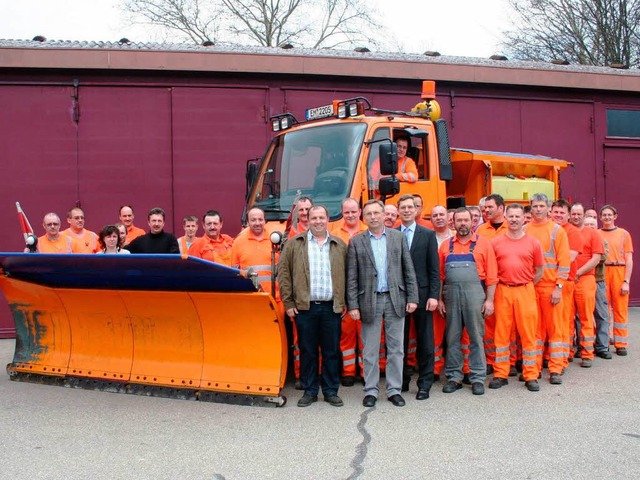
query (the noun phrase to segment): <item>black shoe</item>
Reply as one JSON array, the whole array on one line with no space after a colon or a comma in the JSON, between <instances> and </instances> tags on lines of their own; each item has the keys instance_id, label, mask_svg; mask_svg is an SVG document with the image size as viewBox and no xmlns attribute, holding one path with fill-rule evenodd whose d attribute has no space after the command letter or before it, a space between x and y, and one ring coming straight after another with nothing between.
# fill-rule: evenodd
<instances>
[{"instance_id":1,"label":"black shoe","mask_svg":"<svg viewBox=\"0 0 640 480\"><path fill-rule=\"evenodd\" d=\"M569 357L568 360L569 363L573 363L573 358L571 357Z\"/></svg>"},{"instance_id":2,"label":"black shoe","mask_svg":"<svg viewBox=\"0 0 640 480\"><path fill-rule=\"evenodd\" d=\"M395 394L388 398L389 401L395 406L400 407L405 406L406 403L403 397L399 394Z\"/></svg>"},{"instance_id":3,"label":"black shoe","mask_svg":"<svg viewBox=\"0 0 640 480\"><path fill-rule=\"evenodd\" d=\"M350 387L354 385L355 383L355 377L353 376L345 376L341 378L341 385L346 387Z\"/></svg>"},{"instance_id":4,"label":"black shoe","mask_svg":"<svg viewBox=\"0 0 640 480\"><path fill-rule=\"evenodd\" d=\"M485 392L484 384L480 382L476 382L472 383L472 394L475 395L483 395Z\"/></svg>"},{"instance_id":5,"label":"black shoe","mask_svg":"<svg viewBox=\"0 0 640 480\"><path fill-rule=\"evenodd\" d=\"M596 356L600 358L609 360L612 359L612 353L607 350L604 351L596 352Z\"/></svg>"},{"instance_id":6,"label":"black shoe","mask_svg":"<svg viewBox=\"0 0 640 480\"><path fill-rule=\"evenodd\" d=\"M627 350L625 347L621 347L616 349L616 354L619 356L627 356L628 354Z\"/></svg>"},{"instance_id":7,"label":"black shoe","mask_svg":"<svg viewBox=\"0 0 640 480\"><path fill-rule=\"evenodd\" d=\"M509 377L514 377L518 375L518 372L516 367L514 366L510 366L509 374Z\"/></svg>"},{"instance_id":8,"label":"black shoe","mask_svg":"<svg viewBox=\"0 0 640 480\"><path fill-rule=\"evenodd\" d=\"M462 383L466 385L470 385L471 383L470 379L469 378L469 374L464 374L463 377Z\"/></svg>"},{"instance_id":9,"label":"black shoe","mask_svg":"<svg viewBox=\"0 0 640 480\"><path fill-rule=\"evenodd\" d=\"M362 403L364 407L374 407L376 403L377 399L375 396L371 395L366 395L364 398Z\"/></svg>"},{"instance_id":10,"label":"black shoe","mask_svg":"<svg viewBox=\"0 0 640 480\"><path fill-rule=\"evenodd\" d=\"M561 374L555 373L551 373L550 376L550 384L557 385L559 385L563 383Z\"/></svg>"},{"instance_id":11,"label":"black shoe","mask_svg":"<svg viewBox=\"0 0 640 480\"><path fill-rule=\"evenodd\" d=\"M498 389L502 387L503 386L508 384L508 379L496 377L494 377L491 381L488 386L491 389Z\"/></svg>"},{"instance_id":12,"label":"black shoe","mask_svg":"<svg viewBox=\"0 0 640 480\"><path fill-rule=\"evenodd\" d=\"M342 400L339 396L335 395L330 395L332 396L325 396L323 400L333 406L340 407L344 405L344 404Z\"/></svg>"},{"instance_id":13,"label":"black shoe","mask_svg":"<svg viewBox=\"0 0 640 480\"><path fill-rule=\"evenodd\" d=\"M590 368L592 365L592 361L591 359L583 358L581 362L581 367L584 368Z\"/></svg>"},{"instance_id":14,"label":"black shoe","mask_svg":"<svg viewBox=\"0 0 640 480\"><path fill-rule=\"evenodd\" d=\"M492 364L488 364L486 368L486 375L492 375L494 372L494 366Z\"/></svg>"},{"instance_id":15,"label":"black shoe","mask_svg":"<svg viewBox=\"0 0 640 480\"><path fill-rule=\"evenodd\" d=\"M416 400L424 400L429 399L430 394L429 390L423 389L419 389L416 395Z\"/></svg>"},{"instance_id":16,"label":"black shoe","mask_svg":"<svg viewBox=\"0 0 640 480\"><path fill-rule=\"evenodd\" d=\"M294 386L295 390L304 390L302 386L301 381L300 379L296 379L295 382Z\"/></svg>"},{"instance_id":17,"label":"black shoe","mask_svg":"<svg viewBox=\"0 0 640 480\"><path fill-rule=\"evenodd\" d=\"M529 391L536 392L540 390L540 386L537 380L530 380L532 381L527 381L525 384L526 387Z\"/></svg>"},{"instance_id":18,"label":"black shoe","mask_svg":"<svg viewBox=\"0 0 640 480\"><path fill-rule=\"evenodd\" d=\"M574 358L582 358L582 354L581 350L577 350L574 354Z\"/></svg>"},{"instance_id":19,"label":"black shoe","mask_svg":"<svg viewBox=\"0 0 640 480\"><path fill-rule=\"evenodd\" d=\"M297 404L298 407L306 407L311 405L312 403L317 402L318 398L317 396L312 396L305 393L298 401Z\"/></svg>"},{"instance_id":20,"label":"black shoe","mask_svg":"<svg viewBox=\"0 0 640 480\"><path fill-rule=\"evenodd\" d=\"M443 393L452 393L462 388L462 384L454 381L449 380L445 385L443 388Z\"/></svg>"}]
</instances>

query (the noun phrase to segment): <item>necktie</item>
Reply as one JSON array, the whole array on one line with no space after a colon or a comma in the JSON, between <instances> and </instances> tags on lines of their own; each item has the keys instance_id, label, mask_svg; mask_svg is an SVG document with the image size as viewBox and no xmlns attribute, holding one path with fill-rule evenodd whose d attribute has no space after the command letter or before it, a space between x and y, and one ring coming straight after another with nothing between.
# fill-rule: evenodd
<instances>
[{"instance_id":1,"label":"necktie","mask_svg":"<svg viewBox=\"0 0 640 480\"><path fill-rule=\"evenodd\" d=\"M411 246L411 239L412 241L411 235L411 231L409 228L405 228L404 233L408 244L410 248Z\"/></svg>"}]
</instances>

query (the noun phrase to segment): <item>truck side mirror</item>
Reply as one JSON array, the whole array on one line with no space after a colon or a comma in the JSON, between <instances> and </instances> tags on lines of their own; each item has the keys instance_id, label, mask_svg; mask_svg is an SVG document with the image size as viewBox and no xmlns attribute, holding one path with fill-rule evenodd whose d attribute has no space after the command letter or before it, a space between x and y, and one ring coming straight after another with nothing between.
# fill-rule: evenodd
<instances>
[{"instance_id":1,"label":"truck side mirror","mask_svg":"<svg viewBox=\"0 0 640 480\"><path fill-rule=\"evenodd\" d=\"M245 199L247 199L250 191L254 184L256 180L258 175L259 165L257 159L252 159L247 161L246 168L246 186Z\"/></svg>"},{"instance_id":2,"label":"truck side mirror","mask_svg":"<svg viewBox=\"0 0 640 480\"><path fill-rule=\"evenodd\" d=\"M379 147L380 171L381 175L396 175L398 168L397 146L394 142L381 144Z\"/></svg>"},{"instance_id":3,"label":"truck side mirror","mask_svg":"<svg viewBox=\"0 0 640 480\"><path fill-rule=\"evenodd\" d=\"M382 196L392 196L398 194L400 191L400 183L397 177L394 176L390 177L380 178L378 189Z\"/></svg>"}]
</instances>

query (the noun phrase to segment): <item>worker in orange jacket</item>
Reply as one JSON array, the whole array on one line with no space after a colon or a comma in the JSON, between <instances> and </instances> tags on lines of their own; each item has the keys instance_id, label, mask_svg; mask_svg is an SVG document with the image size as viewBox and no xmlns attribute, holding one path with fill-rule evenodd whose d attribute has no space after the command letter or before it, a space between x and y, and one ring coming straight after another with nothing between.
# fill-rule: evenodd
<instances>
[{"instance_id":1,"label":"worker in orange jacket","mask_svg":"<svg viewBox=\"0 0 640 480\"><path fill-rule=\"evenodd\" d=\"M490 240L500 235L502 235L508 230L504 215L505 209L505 203L503 197L498 194L493 194L485 197L484 205L487 222L479 225L475 230L477 234ZM496 348L494 336L496 321L496 315L495 314L485 317L485 329L484 344L487 366L487 374L493 373L493 366L496 353ZM480 218L480 212L478 208L478 222Z\"/></svg>"},{"instance_id":2,"label":"worker in orange jacket","mask_svg":"<svg viewBox=\"0 0 640 480\"><path fill-rule=\"evenodd\" d=\"M133 222L135 217L133 207L129 205L124 205L120 207L119 213L119 217L120 221L125 227L127 232L125 244L128 244L136 238L145 234L146 232L142 229L133 225Z\"/></svg>"},{"instance_id":3,"label":"worker in orange jacket","mask_svg":"<svg viewBox=\"0 0 640 480\"><path fill-rule=\"evenodd\" d=\"M583 250L576 260L576 266L574 300L574 307L571 318L574 318L577 311L580 329L579 334L580 355L582 359L581 367L590 368L594 357L594 346L596 338L594 313L596 306L596 295L597 287L595 275L595 269L605 254L604 242L598 232L590 228L585 228L584 206L579 203L573 203L570 213L571 223L582 233L583 243Z\"/></svg>"},{"instance_id":4,"label":"worker in orange jacket","mask_svg":"<svg viewBox=\"0 0 640 480\"><path fill-rule=\"evenodd\" d=\"M543 276L544 259L540 243L532 236L524 232L524 207L519 204L511 204L506 208L507 231L504 235L496 236L492 241L497 261L499 282L495 294L495 307L496 313L495 336L496 354L494 366L494 377L488 388L499 388L508 383L507 378L510 372L510 347L514 325L522 343L523 369L522 377L529 391L539 391L538 377L540 372L537 359L539 323L535 286Z\"/></svg>"},{"instance_id":5,"label":"worker in orange jacket","mask_svg":"<svg viewBox=\"0 0 640 480\"><path fill-rule=\"evenodd\" d=\"M360 366L360 372L363 368L362 354L361 322L356 322L345 312L342 318L341 330L340 347L342 354L342 369L341 384L344 386L354 386L356 375L356 361ZM351 238L361 232L368 228L361 220L361 209L358 201L352 198L343 199L341 210L342 214L342 219L335 223L331 230L331 234L341 239L348 245Z\"/></svg>"},{"instance_id":6,"label":"worker in orange jacket","mask_svg":"<svg viewBox=\"0 0 640 480\"><path fill-rule=\"evenodd\" d=\"M398 160L398 171L396 176L400 182L417 183L419 176L415 161L406 155L409 147L410 141L408 137L398 137L395 141L397 146ZM370 183L372 190L377 191L378 189L378 184L382 176L380 169L380 159L375 159L369 170Z\"/></svg>"},{"instance_id":7,"label":"worker in orange jacket","mask_svg":"<svg viewBox=\"0 0 640 480\"><path fill-rule=\"evenodd\" d=\"M618 214L616 208L611 205L605 205L600 210L600 218L603 226L600 231L604 239L608 243L609 249L605 265L606 282L609 304L613 314L613 340L617 355L626 357L628 344L628 318L629 284L633 269L633 248L631 236L628 231L615 225Z\"/></svg>"},{"instance_id":8,"label":"worker in orange jacket","mask_svg":"<svg viewBox=\"0 0 640 480\"><path fill-rule=\"evenodd\" d=\"M567 234L569 244L570 260L570 269L567 281L562 291L563 301L563 346L564 350L563 365L566 370L568 363L573 360L573 351L572 346L575 341L575 301L574 297L577 266L577 257L584 252L583 235L574 225L569 222L569 213L571 205L565 199L559 199L552 203L551 215L554 222L562 227Z\"/></svg>"},{"instance_id":9,"label":"worker in orange jacket","mask_svg":"<svg viewBox=\"0 0 640 480\"><path fill-rule=\"evenodd\" d=\"M196 239L190 246L188 251L189 255L208 260L217 263L229 266L232 264L231 257L232 246L234 242L233 238L228 235L221 233L223 226L223 222L222 215L217 210L209 210L203 216L202 222L205 233L203 237Z\"/></svg>"},{"instance_id":10,"label":"worker in orange jacket","mask_svg":"<svg viewBox=\"0 0 640 480\"><path fill-rule=\"evenodd\" d=\"M90 254L99 251L98 234L84 228L85 222L85 214L81 208L75 207L68 211L67 216L67 221L70 227L60 233L74 239L77 245L77 251L74 253L81 253Z\"/></svg>"},{"instance_id":11,"label":"worker in orange jacket","mask_svg":"<svg viewBox=\"0 0 640 480\"><path fill-rule=\"evenodd\" d=\"M79 253L79 249L76 241L69 236L60 234L61 222L60 217L55 213L52 212L45 215L43 221L43 227L45 230L45 235L38 237L37 251L41 253L56 254L75 253Z\"/></svg>"},{"instance_id":12,"label":"worker in orange jacket","mask_svg":"<svg viewBox=\"0 0 640 480\"><path fill-rule=\"evenodd\" d=\"M197 217L192 215L184 217L183 222L183 227L185 235L177 239L181 255L187 255L190 247L196 239L197 232L198 228Z\"/></svg>"},{"instance_id":13,"label":"worker in orange jacket","mask_svg":"<svg viewBox=\"0 0 640 480\"><path fill-rule=\"evenodd\" d=\"M541 372L543 365L544 345L548 343L549 356L548 365L550 376L550 383L554 385L562 384L562 379L564 360L563 328L562 291L568 278L570 267L570 258L568 237L563 228L549 220L549 208L550 204L546 195L538 192L531 197L531 205L532 221L526 226L525 231L536 238L541 244L545 261L543 277L535 286L540 322L540 326L538 342L538 367Z\"/></svg>"}]
</instances>

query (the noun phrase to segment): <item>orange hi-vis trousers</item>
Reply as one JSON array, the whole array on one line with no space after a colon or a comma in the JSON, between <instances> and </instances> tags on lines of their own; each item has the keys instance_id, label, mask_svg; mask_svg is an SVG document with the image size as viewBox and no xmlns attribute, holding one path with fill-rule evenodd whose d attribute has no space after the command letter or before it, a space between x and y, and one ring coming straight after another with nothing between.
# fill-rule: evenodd
<instances>
[{"instance_id":1,"label":"orange hi-vis trousers","mask_svg":"<svg viewBox=\"0 0 640 480\"><path fill-rule=\"evenodd\" d=\"M495 332L496 319L495 314L485 318L485 324L484 345L486 360L487 365L493 365L496 354L495 337L494 330Z\"/></svg>"},{"instance_id":2,"label":"orange hi-vis trousers","mask_svg":"<svg viewBox=\"0 0 640 480\"><path fill-rule=\"evenodd\" d=\"M408 345L407 354L407 365L413 367L417 367L417 337L415 328L415 324L414 319L412 314L409 317L410 320Z\"/></svg>"},{"instance_id":3,"label":"orange hi-vis trousers","mask_svg":"<svg viewBox=\"0 0 640 480\"><path fill-rule=\"evenodd\" d=\"M621 290L624 279L625 271L625 266L621 265L607 265L605 268L605 277L607 289L607 298L613 317L613 338L615 349L628 347L628 313L629 295L622 295Z\"/></svg>"},{"instance_id":4,"label":"orange hi-vis trousers","mask_svg":"<svg viewBox=\"0 0 640 480\"><path fill-rule=\"evenodd\" d=\"M496 288L494 303L496 315L495 336L496 353L494 365L494 377L506 379L509 375L511 360L512 340L514 325L521 340L522 346L523 368L524 381L537 380L540 370L538 359L539 346L538 339L540 330L537 306L535 302L536 293L532 283L512 287L499 283Z\"/></svg>"},{"instance_id":5,"label":"orange hi-vis trousers","mask_svg":"<svg viewBox=\"0 0 640 480\"><path fill-rule=\"evenodd\" d=\"M433 314L434 342L434 375L440 375L443 370L445 365L444 344L446 324L446 320L435 310Z\"/></svg>"},{"instance_id":6,"label":"orange hi-vis trousers","mask_svg":"<svg viewBox=\"0 0 640 480\"><path fill-rule=\"evenodd\" d=\"M563 366L564 368L568 367L570 357L573 357L572 347L575 334L575 325L574 321L575 315L574 298L575 282L570 280L565 282L562 292L562 324L563 360Z\"/></svg>"},{"instance_id":7,"label":"orange hi-vis trousers","mask_svg":"<svg viewBox=\"0 0 640 480\"><path fill-rule=\"evenodd\" d=\"M579 278L575 285L574 296L574 306L571 317L573 319L577 313L580 323L579 343L581 347L581 354L583 359L594 359L595 330L595 321L594 314L596 302L596 281L594 275L586 275Z\"/></svg>"},{"instance_id":8,"label":"orange hi-vis trousers","mask_svg":"<svg viewBox=\"0 0 640 480\"><path fill-rule=\"evenodd\" d=\"M562 335L563 309L562 299L555 306L551 302L551 296L555 286L554 284L542 284L535 285L536 298L538 306L539 318L539 330L537 346L537 358L539 371L542 371L543 355L545 343L548 343L549 357L549 372L554 373L561 374L563 369L565 354Z\"/></svg>"},{"instance_id":9,"label":"orange hi-vis trousers","mask_svg":"<svg viewBox=\"0 0 640 480\"><path fill-rule=\"evenodd\" d=\"M356 377L356 362L359 357L358 353L362 351L361 328L361 322L354 321L347 312L342 318L340 346L343 364L342 373L342 377Z\"/></svg>"}]
</instances>

